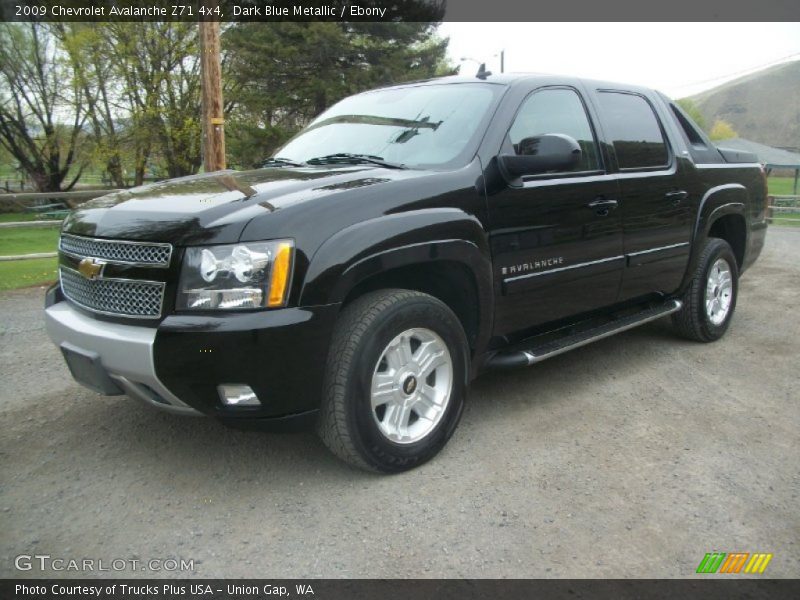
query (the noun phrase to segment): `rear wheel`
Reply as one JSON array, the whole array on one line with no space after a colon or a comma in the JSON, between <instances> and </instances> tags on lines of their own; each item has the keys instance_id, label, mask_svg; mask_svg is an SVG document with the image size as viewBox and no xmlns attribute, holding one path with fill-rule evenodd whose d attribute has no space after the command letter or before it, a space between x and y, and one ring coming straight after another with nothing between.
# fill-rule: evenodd
<instances>
[{"instance_id":1,"label":"rear wheel","mask_svg":"<svg viewBox=\"0 0 800 600\"><path fill-rule=\"evenodd\" d=\"M723 336L729 325L735 309L738 290L738 271L736 259L730 246L725 240L709 237L702 251L694 277L683 298L683 308L672 316L672 320L676 329L682 336L696 341L707 342L715 341Z\"/></svg>"},{"instance_id":2,"label":"rear wheel","mask_svg":"<svg viewBox=\"0 0 800 600\"><path fill-rule=\"evenodd\" d=\"M347 462L365 469L382 472L398 472L410 469L432 458L445 444L454 431L462 412L466 388L468 356L468 347L461 323L447 306L429 295L407 290L383 290L365 295L344 309L336 328L327 368L325 393L318 427L321 438L332 451Z\"/></svg>"}]
</instances>

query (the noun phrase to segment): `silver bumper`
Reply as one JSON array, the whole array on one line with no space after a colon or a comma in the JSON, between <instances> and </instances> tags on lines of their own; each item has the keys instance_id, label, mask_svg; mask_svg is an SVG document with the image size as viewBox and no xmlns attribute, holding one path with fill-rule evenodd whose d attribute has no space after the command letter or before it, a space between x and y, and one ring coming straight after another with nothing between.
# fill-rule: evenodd
<instances>
[{"instance_id":1,"label":"silver bumper","mask_svg":"<svg viewBox=\"0 0 800 600\"><path fill-rule=\"evenodd\" d=\"M161 382L156 375L153 357L153 348L156 332L156 328L151 328L100 321L87 316L75 309L68 302L64 301L48 307L45 312L46 329L50 338L60 349L77 350L87 354L97 355L104 371L118 388L129 396L166 411L188 415L203 415L175 397ZM104 392L113 395L113 391Z\"/></svg>"}]
</instances>

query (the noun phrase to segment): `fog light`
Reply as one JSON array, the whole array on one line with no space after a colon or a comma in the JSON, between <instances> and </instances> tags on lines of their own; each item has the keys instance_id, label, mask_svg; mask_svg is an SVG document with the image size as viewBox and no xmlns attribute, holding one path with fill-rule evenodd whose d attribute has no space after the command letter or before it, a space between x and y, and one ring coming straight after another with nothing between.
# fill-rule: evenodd
<instances>
[{"instance_id":1,"label":"fog light","mask_svg":"<svg viewBox=\"0 0 800 600\"><path fill-rule=\"evenodd\" d=\"M223 404L230 406L260 406L260 401L255 393L249 386L241 384L224 384L218 386L218 392Z\"/></svg>"}]
</instances>

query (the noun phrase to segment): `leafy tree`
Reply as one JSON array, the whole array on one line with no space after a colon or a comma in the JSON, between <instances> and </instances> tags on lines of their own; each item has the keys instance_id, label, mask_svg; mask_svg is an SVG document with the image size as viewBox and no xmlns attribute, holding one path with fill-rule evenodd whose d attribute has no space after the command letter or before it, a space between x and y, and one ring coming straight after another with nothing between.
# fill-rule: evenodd
<instances>
[{"instance_id":1,"label":"leafy tree","mask_svg":"<svg viewBox=\"0 0 800 600\"><path fill-rule=\"evenodd\" d=\"M25 24L9 23L0 24L0 143L15 158L39 191L46 192L71 189L81 176L87 157L80 151L85 141L83 129L87 116L84 106L85 95L82 89L73 83L50 26L42 23L34 22Z\"/></svg>"},{"instance_id":2,"label":"leafy tree","mask_svg":"<svg viewBox=\"0 0 800 600\"><path fill-rule=\"evenodd\" d=\"M197 25L193 23L138 23L107 23L109 50L117 65L117 76L121 83L120 97L125 104L124 109L129 119L135 158L135 184L142 184L148 162L156 152L165 165L168 177L176 177L196 173L201 163L200 114L200 87Z\"/></svg>"},{"instance_id":3,"label":"leafy tree","mask_svg":"<svg viewBox=\"0 0 800 600\"><path fill-rule=\"evenodd\" d=\"M705 131L708 131L706 122L704 117L694 101L688 98L686 98L675 101L689 116L699 127Z\"/></svg>"},{"instance_id":4,"label":"leafy tree","mask_svg":"<svg viewBox=\"0 0 800 600\"><path fill-rule=\"evenodd\" d=\"M436 25L429 23L368 23L324 22L286 23L238 23L227 28L223 35L224 62L223 70L226 75L226 97L236 101L229 106L226 141L232 164L251 166L267 156L278 146L311 119L345 96L374 87L452 73L445 59L448 40L436 36Z\"/></svg>"},{"instance_id":5,"label":"leafy tree","mask_svg":"<svg viewBox=\"0 0 800 600\"><path fill-rule=\"evenodd\" d=\"M734 129L731 124L726 121L718 118L714 123L709 133L710 140L717 141L724 140L738 137L738 133Z\"/></svg>"},{"instance_id":6,"label":"leafy tree","mask_svg":"<svg viewBox=\"0 0 800 600\"><path fill-rule=\"evenodd\" d=\"M94 158L103 164L112 183L117 187L125 187L124 169L123 163L125 136L122 122L119 117L119 95L115 62L107 59L111 49L103 24L65 23L56 23L55 28L69 62L74 83L84 94L89 125L94 139Z\"/></svg>"}]
</instances>

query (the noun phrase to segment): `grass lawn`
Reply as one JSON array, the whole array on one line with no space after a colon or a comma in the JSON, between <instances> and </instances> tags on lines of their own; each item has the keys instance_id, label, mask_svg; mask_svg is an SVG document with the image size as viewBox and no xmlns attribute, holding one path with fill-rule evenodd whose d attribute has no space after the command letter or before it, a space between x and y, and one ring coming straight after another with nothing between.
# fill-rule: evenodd
<instances>
[{"instance_id":1,"label":"grass lawn","mask_svg":"<svg viewBox=\"0 0 800 600\"><path fill-rule=\"evenodd\" d=\"M768 177L768 188L771 195L793 195L793 177ZM785 226L800 227L800 208L797 212L779 211L773 211L773 219L770 225L779 226ZM779 217L789 217L789 219Z\"/></svg>"},{"instance_id":2,"label":"grass lawn","mask_svg":"<svg viewBox=\"0 0 800 600\"><path fill-rule=\"evenodd\" d=\"M39 215L31 213L4 213L0 215L0 223L11 222L29 221L40 220L46 220Z\"/></svg>"},{"instance_id":3,"label":"grass lawn","mask_svg":"<svg viewBox=\"0 0 800 600\"><path fill-rule=\"evenodd\" d=\"M7 228L0 229L0 254L4 256L45 252L53 252L57 250L59 231L57 227L46 227L36 228Z\"/></svg>"},{"instance_id":4,"label":"grass lawn","mask_svg":"<svg viewBox=\"0 0 800 600\"><path fill-rule=\"evenodd\" d=\"M770 195L793 195L793 187L794 177L768 177L768 187ZM800 183L799 185L798 193L800 193Z\"/></svg>"},{"instance_id":5,"label":"grass lawn","mask_svg":"<svg viewBox=\"0 0 800 600\"><path fill-rule=\"evenodd\" d=\"M0 261L0 290L8 290L53 282L57 279L56 268L58 258L48 258L44 259L38 259L4 262Z\"/></svg>"}]
</instances>

